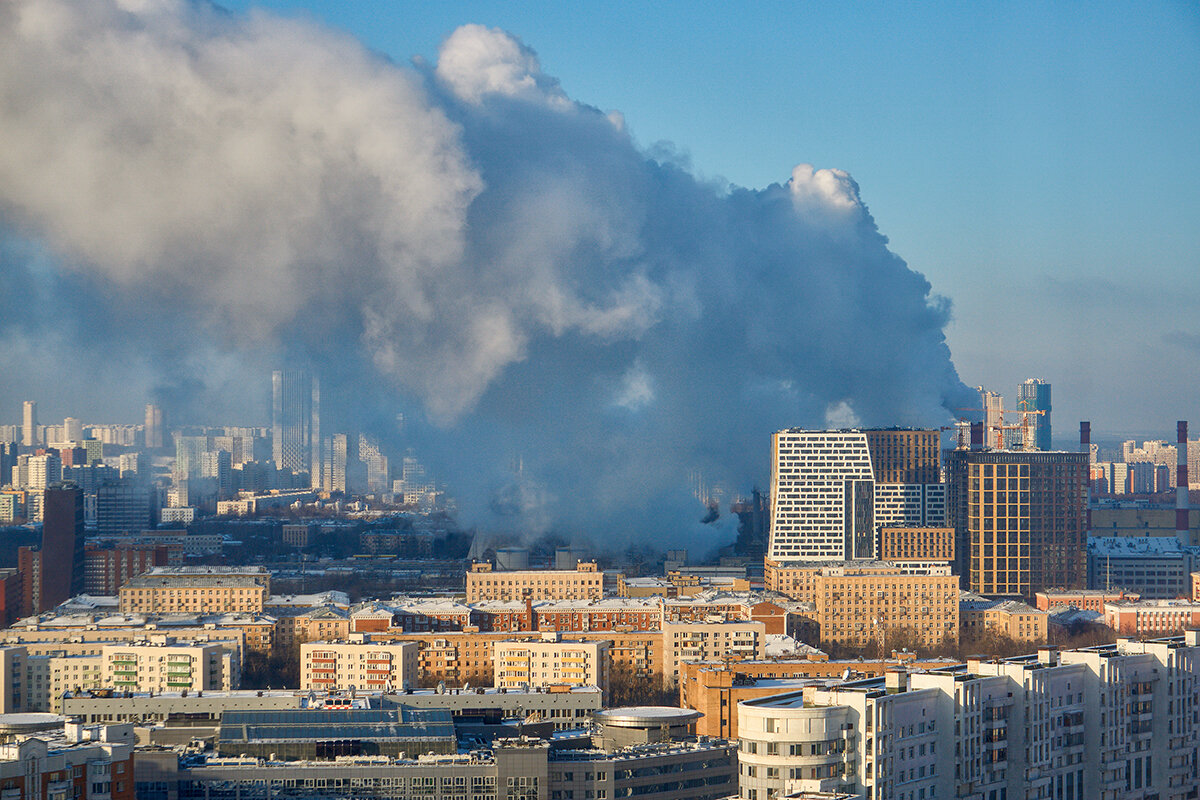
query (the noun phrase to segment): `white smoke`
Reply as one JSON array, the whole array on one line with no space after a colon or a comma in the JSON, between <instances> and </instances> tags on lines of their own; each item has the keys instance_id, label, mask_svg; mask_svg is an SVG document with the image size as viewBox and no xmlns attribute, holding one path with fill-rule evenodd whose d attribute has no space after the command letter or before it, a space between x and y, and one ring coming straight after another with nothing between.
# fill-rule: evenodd
<instances>
[{"instance_id":1,"label":"white smoke","mask_svg":"<svg viewBox=\"0 0 1200 800\"><path fill-rule=\"evenodd\" d=\"M412 441L459 495L471 521L640 535L687 531L702 512L680 496L691 468L737 488L765 479L770 430L821 422L828 409L866 424L938 424L966 401L943 338L948 306L885 245L849 174L801 164L785 185L724 191L699 182L676 163L654 160L633 143L621 117L572 101L542 68L533 50L503 31L468 24L446 39L436 65L397 66L337 32L264 14L237 15L183 0L67 2L63 0L14 0L0 8L0 224L48 249L58 299L93 327L77 344L85 360L107 349L177 354L181 362L217 363L236 355L255 368L287 353L313 360L350 421L365 425L404 411ZM0 335L28 338L41 322L21 313ZM515 494L507 467L519 452L527 467ZM0 277L0 291L25 286L24 279ZM128 382L114 365L111 385Z\"/></svg>"}]
</instances>

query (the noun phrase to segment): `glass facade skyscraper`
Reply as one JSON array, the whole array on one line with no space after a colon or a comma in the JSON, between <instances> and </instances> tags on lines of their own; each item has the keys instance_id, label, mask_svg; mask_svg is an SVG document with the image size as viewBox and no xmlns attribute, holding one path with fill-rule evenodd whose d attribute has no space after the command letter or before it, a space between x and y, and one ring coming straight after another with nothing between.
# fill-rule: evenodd
<instances>
[{"instance_id":1,"label":"glass facade skyscraper","mask_svg":"<svg viewBox=\"0 0 1200 800\"><path fill-rule=\"evenodd\" d=\"M272 375L272 452L277 468L291 470L297 473L308 473L312 486L319 486L323 472L319 416L320 396L318 379L303 370L275 370Z\"/></svg>"}]
</instances>

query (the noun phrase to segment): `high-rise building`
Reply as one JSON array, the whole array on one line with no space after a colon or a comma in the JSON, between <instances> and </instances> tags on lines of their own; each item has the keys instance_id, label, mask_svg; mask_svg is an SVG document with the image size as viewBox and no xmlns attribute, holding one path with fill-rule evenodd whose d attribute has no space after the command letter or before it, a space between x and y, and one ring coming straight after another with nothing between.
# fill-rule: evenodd
<instances>
[{"instance_id":1,"label":"high-rise building","mask_svg":"<svg viewBox=\"0 0 1200 800\"><path fill-rule=\"evenodd\" d=\"M30 448L40 445L39 436L39 432L37 420L37 405L36 401L25 401L23 405L23 414L22 435L21 444Z\"/></svg>"},{"instance_id":2,"label":"high-rise building","mask_svg":"<svg viewBox=\"0 0 1200 800\"><path fill-rule=\"evenodd\" d=\"M873 503L874 480L866 435L857 430L822 431L791 429L774 433L772 439L772 518L767 557L774 561L819 560L837 561L855 558L873 546L874 532Z\"/></svg>"},{"instance_id":3,"label":"high-rise building","mask_svg":"<svg viewBox=\"0 0 1200 800\"><path fill-rule=\"evenodd\" d=\"M999 447L1004 438L1002 427L1004 423L1003 406L1003 398L1000 394L987 390L981 386L976 388L980 392L983 415L983 422L984 442L987 447Z\"/></svg>"},{"instance_id":4,"label":"high-rise building","mask_svg":"<svg viewBox=\"0 0 1200 800\"><path fill-rule=\"evenodd\" d=\"M273 458L278 468L309 474L312 486L319 486L323 477L319 413L319 380L302 370L275 370L272 375L272 436Z\"/></svg>"},{"instance_id":5,"label":"high-rise building","mask_svg":"<svg viewBox=\"0 0 1200 800\"><path fill-rule=\"evenodd\" d=\"M940 436L938 430L898 429L864 429L871 458L874 478L877 483L909 484L932 484L940 482Z\"/></svg>"},{"instance_id":6,"label":"high-rise building","mask_svg":"<svg viewBox=\"0 0 1200 800\"><path fill-rule=\"evenodd\" d=\"M63 423L63 440L69 442L77 442L83 440L83 427L81 422L77 418L67 417Z\"/></svg>"},{"instance_id":7,"label":"high-rise building","mask_svg":"<svg viewBox=\"0 0 1200 800\"><path fill-rule=\"evenodd\" d=\"M951 524L955 529L955 557L963 588L983 595L1032 597L1034 593L1050 587L1079 588L1086 587L1086 492L1089 476L1088 454L1071 452L1035 452L988 450L956 450L949 452L947 506Z\"/></svg>"},{"instance_id":8,"label":"high-rise building","mask_svg":"<svg viewBox=\"0 0 1200 800\"><path fill-rule=\"evenodd\" d=\"M388 480L389 476L388 459L382 452L379 443L364 434L360 434L358 438L358 458L365 465L367 487L369 491L386 491L389 487Z\"/></svg>"},{"instance_id":9,"label":"high-rise building","mask_svg":"<svg viewBox=\"0 0 1200 800\"><path fill-rule=\"evenodd\" d=\"M73 596L82 593L84 584L84 525L83 492L75 485L61 484L46 489L43 496L43 524L40 565L36 576L25 575L27 583L33 580L32 593L27 592L30 602L30 613L40 613L56 606Z\"/></svg>"},{"instance_id":10,"label":"high-rise building","mask_svg":"<svg viewBox=\"0 0 1200 800\"><path fill-rule=\"evenodd\" d=\"M176 436L174 440L176 451L176 457L174 471L174 478L176 482L180 482L202 477L202 461L204 454L209 451L208 437L204 436Z\"/></svg>"},{"instance_id":11,"label":"high-rise building","mask_svg":"<svg viewBox=\"0 0 1200 800\"><path fill-rule=\"evenodd\" d=\"M117 534L142 531L151 528L154 523L154 490L144 483L127 480L122 480L98 487L96 494L96 531L101 534Z\"/></svg>"},{"instance_id":12,"label":"high-rise building","mask_svg":"<svg viewBox=\"0 0 1200 800\"><path fill-rule=\"evenodd\" d=\"M1017 391L1018 411L1040 411L1045 413L1028 415L1028 430L1022 433L1032 433L1033 446L1028 442L1024 442L1024 449L1029 450L1035 449L1045 451L1051 450L1051 385L1043 380L1030 378L1019 385Z\"/></svg>"},{"instance_id":13,"label":"high-rise building","mask_svg":"<svg viewBox=\"0 0 1200 800\"><path fill-rule=\"evenodd\" d=\"M940 482L940 434L934 430L888 429L817 431L791 429L773 435L772 516L767 558L775 561L875 559L878 528L882 525L917 527L944 525L944 490Z\"/></svg>"},{"instance_id":14,"label":"high-rise building","mask_svg":"<svg viewBox=\"0 0 1200 800\"><path fill-rule=\"evenodd\" d=\"M60 457L55 454L32 455L27 457L27 471L24 488L43 489L61 481L62 471L62 462Z\"/></svg>"},{"instance_id":15,"label":"high-rise building","mask_svg":"<svg viewBox=\"0 0 1200 800\"><path fill-rule=\"evenodd\" d=\"M145 409L144 425L145 447L149 449L158 449L164 446L163 426L164 422L162 408L153 404L146 404Z\"/></svg>"},{"instance_id":16,"label":"high-rise building","mask_svg":"<svg viewBox=\"0 0 1200 800\"><path fill-rule=\"evenodd\" d=\"M18 447L15 442L0 442L0 486L7 486L13 483L13 470L16 465Z\"/></svg>"},{"instance_id":17,"label":"high-rise building","mask_svg":"<svg viewBox=\"0 0 1200 800\"><path fill-rule=\"evenodd\" d=\"M322 489L327 492L347 492L347 471L348 463L352 457L350 451L350 438L345 434L334 434L325 438Z\"/></svg>"}]
</instances>

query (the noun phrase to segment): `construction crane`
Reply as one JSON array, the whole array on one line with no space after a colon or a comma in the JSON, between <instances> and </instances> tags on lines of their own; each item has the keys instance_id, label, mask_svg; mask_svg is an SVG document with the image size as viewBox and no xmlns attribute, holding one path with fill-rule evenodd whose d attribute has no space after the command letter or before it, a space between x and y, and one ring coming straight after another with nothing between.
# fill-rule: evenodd
<instances>
[{"instance_id":1,"label":"construction crane","mask_svg":"<svg viewBox=\"0 0 1200 800\"><path fill-rule=\"evenodd\" d=\"M1028 409L1029 400L1022 400L1018 403L1023 408L1017 409L992 408L959 408L955 411L982 413L985 427L996 432L996 438L997 449L1004 449L1005 430L1011 431L1018 430L1022 432L1022 447L1025 451L1034 449L1032 442L1033 438L1030 423L1030 417L1047 414L1046 410ZM1020 422L1016 424L1005 424L1002 417L1006 414L1020 414ZM986 422L989 412L1000 415L1001 423L988 425ZM965 418L960 418L960 422L970 422ZM960 447L962 446L960 431Z\"/></svg>"}]
</instances>

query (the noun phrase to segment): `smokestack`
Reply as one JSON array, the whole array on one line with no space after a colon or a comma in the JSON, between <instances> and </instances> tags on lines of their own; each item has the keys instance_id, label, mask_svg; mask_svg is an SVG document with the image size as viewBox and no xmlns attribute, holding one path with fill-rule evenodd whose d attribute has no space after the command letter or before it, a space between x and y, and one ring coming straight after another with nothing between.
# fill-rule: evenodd
<instances>
[{"instance_id":1,"label":"smokestack","mask_svg":"<svg viewBox=\"0 0 1200 800\"><path fill-rule=\"evenodd\" d=\"M1090 444L1090 421L1080 421L1080 451L1089 455L1088 476L1085 488L1085 535L1090 535L1092 527L1090 494L1091 474Z\"/></svg>"},{"instance_id":2,"label":"smokestack","mask_svg":"<svg viewBox=\"0 0 1200 800\"><path fill-rule=\"evenodd\" d=\"M970 450L982 450L984 442L984 428L982 422L972 422L970 428Z\"/></svg>"},{"instance_id":3,"label":"smokestack","mask_svg":"<svg viewBox=\"0 0 1200 800\"><path fill-rule=\"evenodd\" d=\"M1189 500L1188 491L1189 481L1187 460L1188 436L1187 429L1188 425L1187 421L1177 421L1177 480L1176 503L1176 536L1182 544L1191 544L1189 537Z\"/></svg>"}]
</instances>

